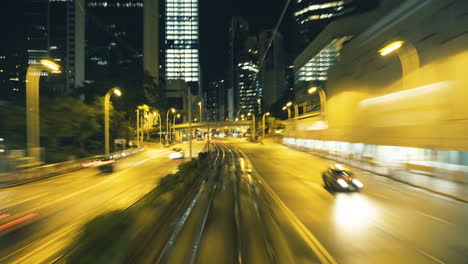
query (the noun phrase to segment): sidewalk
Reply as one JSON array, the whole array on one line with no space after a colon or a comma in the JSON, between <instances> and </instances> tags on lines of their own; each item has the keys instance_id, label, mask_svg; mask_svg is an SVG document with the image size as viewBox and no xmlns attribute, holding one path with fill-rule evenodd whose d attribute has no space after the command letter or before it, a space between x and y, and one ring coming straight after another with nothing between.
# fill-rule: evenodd
<instances>
[{"instance_id":1,"label":"sidewalk","mask_svg":"<svg viewBox=\"0 0 468 264\"><path fill-rule=\"evenodd\" d=\"M468 184L464 183L461 183L425 174L407 170L403 168L395 166L386 166L364 161L345 158L328 154L290 145L282 144L290 148L306 152L319 156L323 158L336 161L355 168L389 178L394 180L441 195L460 201L468 203Z\"/></svg>"}]
</instances>

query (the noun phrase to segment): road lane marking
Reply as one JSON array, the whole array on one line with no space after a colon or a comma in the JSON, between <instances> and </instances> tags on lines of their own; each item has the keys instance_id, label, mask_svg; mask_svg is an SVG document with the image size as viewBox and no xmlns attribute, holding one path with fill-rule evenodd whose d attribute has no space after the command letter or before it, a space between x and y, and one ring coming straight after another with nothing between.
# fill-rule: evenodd
<instances>
[{"instance_id":1,"label":"road lane marking","mask_svg":"<svg viewBox=\"0 0 468 264\"><path fill-rule=\"evenodd\" d=\"M433 260L439 263L440 264L445 264L444 262L440 260L433 256L421 249L417 249L417 250Z\"/></svg>"},{"instance_id":2,"label":"road lane marking","mask_svg":"<svg viewBox=\"0 0 468 264\"><path fill-rule=\"evenodd\" d=\"M237 149L238 152L242 155L249 165L249 166L255 174L261 181L265 189L280 207L285 215L290 219L292 224L308 245L313 251L322 263L336 264L337 262L319 241L312 233L295 215L277 195L269 185L264 179L257 171L250 160L241 150Z\"/></svg>"},{"instance_id":3,"label":"road lane marking","mask_svg":"<svg viewBox=\"0 0 468 264\"><path fill-rule=\"evenodd\" d=\"M2 209L4 209L12 207L17 205L23 203L33 200L46 195L49 193L47 192L39 194L38 195L27 198L21 201L18 201L14 203L3 206Z\"/></svg>"},{"instance_id":4,"label":"road lane marking","mask_svg":"<svg viewBox=\"0 0 468 264\"><path fill-rule=\"evenodd\" d=\"M441 219L437 217L432 216L428 214L422 213L424 212L416 211L418 213L429 218L431 218L435 220L439 221L446 224L453 224L445 220Z\"/></svg>"},{"instance_id":5,"label":"road lane marking","mask_svg":"<svg viewBox=\"0 0 468 264\"><path fill-rule=\"evenodd\" d=\"M115 174L107 179L96 184L80 190L78 191L56 199L49 202L44 203L39 206L30 209L29 211L35 211L40 210L49 206L68 199L79 194L83 193L96 188L116 178L132 169L133 169L137 166L142 164L152 159L158 158L159 157L165 154L169 153L169 151L165 152L143 160L137 163L137 165L133 166Z\"/></svg>"},{"instance_id":6,"label":"road lane marking","mask_svg":"<svg viewBox=\"0 0 468 264\"><path fill-rule=\"evenodd\" d=\"M373 193L372 195L377 196L388 200L392 200L388 197L380 194Z\"/></svg>"}]
</instances>

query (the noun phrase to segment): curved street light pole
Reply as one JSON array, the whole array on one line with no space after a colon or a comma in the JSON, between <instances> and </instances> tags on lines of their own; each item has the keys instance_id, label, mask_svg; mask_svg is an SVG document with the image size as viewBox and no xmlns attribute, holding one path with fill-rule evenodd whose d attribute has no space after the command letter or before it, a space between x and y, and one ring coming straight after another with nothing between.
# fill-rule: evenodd
<instances>
[{"instance_id":1,"label":"curved street light pole","mask_svg":"<svg viewBox=\"0 0 468 264\"><path fill-rule=\"evenodd\" d=\"M110 151L109 140L109 116L110 98L112 94L114 94L118 96L121 96L121 92L117 87L110 89L106 94L104 98L104 120L105 140L105 156L109 156Z\"/></svg>"},{"instance_id":2,"label":"curved street light pole","mask_svg":"<svg viewBox=\"0 0 468 264\"><path fill-rule=\"evenodd\" d=\"M319 97L320 101L320 112L322 120L325 119L326 109L327 105L325 104L327 103L326 99L326 95L323 89L317 86L314 86L308 89L308 91L309 94L314 94L312 93L318 92Z\"/></svg>"},{"instance_id":3,"label":"curved street light pole","mask_svg":"<svg viewBox=\"0 0 468 264\"><path fill-rule=\"evenodd\" d=\"M266 116L269 116L270 114L271 113L267 112L263 114L262 119L262 141L265 136L265 120Z\"/></svg>"},{"instance_id":4,"label":"curved street light pole","mask_svg":"<svg viewBox=\"0 0 468 264\"><path fill-rule=\"evenodd\" d=\"M176 110L174 108L170 108L167 112L166 117L166 129L167 133L166 136L166 140L170 141L168 140L170 140L169 133L170 129L169 131L169 114L170 112L175 113Z\"/></svg>"},{"instance_id":5,"label":"curved street light pole","mask_svg":"<svg viewBox=\"0 0 468 264\"><path fill-rule=\"evenodd\" d=\"M199 117L201 123L202 121L202 116L203 118L202 111L202 102L200 102L202 101L198 102L199 110Z\"/></svg>"},{"instance_id":6,"label":"curved street light pole","mask_svg":"<svg viewBox=\"0 0 468 264\"><path fill-rule=\"evenodd\" d=\"M40 162L40 133L39 110L39 89L41 72L47 70L56 71L60 71L60 66L52 61L46 60L40 60L41 64L32 64L28 66L26 77L26 114L27 136L27 146L28 156L32 158L31 163Z\"/></svg>"},{"instance_id":7,"label":"curved street light pole","mask_svg":"<svg viewBox=\"0 0 468 264\"><path fill-rule=\"evenodd\" d=\"M159 126L159 132L160 144L162 144L162 121L160 113L156 111L154 111L153 114L155 116L157 115L158 116ZM154 121L153 124L154 126Z\"/></svg>"},{"instance_id":8,"label":"curved street light pole","mask_svg":"<svg viewBox=\"0 0 468 264\"><path fill-rule=\"evenodd\" d=\"M180 118L182 116L180 114L174 115L172 128L174 136L174 140L176 136L175 135L175 131L176 133L175 128L175 124L176 118Z\"/></svg>"},{"instance_id":9,"label":"curved street light pole","mask_svg":"<svg viewBox=\"0 0 468 264\"><path fill-rule=\"evenodd\" d=\"M252 128L252 138L255 142L256 131L256 127L255 124L256 126L255 122L256 124L255 117L255 113L254 115L251 111L250 113L249 111L248 116L252 116L252 124L253 122L252 126L253 130Z\"/></svg>"}]
</instances>

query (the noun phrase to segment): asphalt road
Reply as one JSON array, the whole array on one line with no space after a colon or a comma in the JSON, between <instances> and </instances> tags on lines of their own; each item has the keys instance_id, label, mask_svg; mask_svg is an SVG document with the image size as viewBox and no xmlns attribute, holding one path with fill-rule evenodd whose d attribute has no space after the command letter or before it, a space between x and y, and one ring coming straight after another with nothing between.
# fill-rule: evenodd
<instances>
[{"instance_id":1,"label":"asphalt road","mask_svg":"<svg viewBox=\"0 0 468 264\"><path fill-rule=\"evenodd\" d=\"M235 141L230 142L246 154L259 174L283 202L317 239L338 263L467 263L468 259L468 208L467 204L436 195L377 175L357 171L358 178L366 185L359 193L332 193L323 188L321 173L331 162L310 154L290 149L270 141L264 145Z\"/></svg>"},{"instance_id":2,"label":"asphalt road","mask_svg":"<svg viewBox=\"0 0 468 264\"><path fill-rule=\"evenodd\" d=\"M237 150L221 142L215 142L212 146L213 169L207 171L207 178L190 205L177 220L171 220L174 231L157 261L151 260L145 263L276 263L320 263L315 254L307 245L296 231L290 221L283 215L278 213L278 209L272 203L270 198L265 196L262 185L251 173L251 167ZM157 251L153 246L149 251Z\"/></svg>"},{"instance_id":3,"label":"asphalt road","mask_svg":"<svg viewBox=\"0 0 468 264\"><path fill-rule=\"evenodd\" d=\"M0 189L0 263L51 263L62 254L64 249L70 245L80 230L82 225L97 215L113 210L126 208L132 204L155 187L160 178L176 170L182 160L172 160L167 157L171 150L151 149L144 152L118 161L116 170L112 173L103 173L93 168L84 169L45 180L10 188ZM203 149L204 142L194 142L194 155ZM182 148L187 149L188 144L181 144Z\"/></svg>"}]
</instances>

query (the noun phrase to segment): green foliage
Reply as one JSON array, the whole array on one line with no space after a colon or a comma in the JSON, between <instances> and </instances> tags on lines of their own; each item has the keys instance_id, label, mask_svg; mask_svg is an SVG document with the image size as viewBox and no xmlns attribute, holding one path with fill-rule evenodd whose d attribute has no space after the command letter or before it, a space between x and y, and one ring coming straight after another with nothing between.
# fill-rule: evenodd
<instances>
[{"instance_id":1,"label":"green foliage","mask_svg":"<svg viewBox=\"0 0 468 264\"><path fill-rule=\"evenodd\" d=\"M128 217L127 211L114 211L94 218L84 226L84 230L81 234L77 244L68 259L68 263L72 264L93 263L116 263L119 259L123 257L123 253L126 248L130 246L130 242L126 238L128 231L132 224L132 219Z\"/></svg>"},{"instance_id":2,"label":"green foliage","mask_svg":"<svg viewBox=\"0 0 468 264\"><path fill-rule=\"evenodd\" d=\"M87 104L78 99L70 97L58 97L54 98L41 98L40 113L40 124L41 146L45 151L46 163L52 163L64 161L69 159L85 157L103 153L104 145L103 116L103 98L99 97L91 104ZM15 106L2 106L0 110L0 137L4 138L8 149L26 149L26 118L25 109ZM115 138L122 138L129 139L131 135L130 125L124 113L111 108L110 124L111 140Z\"/></svg>"},{"instance_id":3,"label":"green foliage","mask_svg":"<svg viewBox=\"0 0 468 264\"><path fill-rule=\"evenodd\" d=\"M123 263L124 257L128 255L129 251L134 250L139 247L138 242L142 237L134 234L146 235L156 224L161 222L154 215L148 213L148 208L152 213L154 210L163 210L173 209L174 203L174 199L183 197L187 190L196 179L202 176L203 170L207 164L209 158L205 158L199 159L195 159L179 166L179 172L161 178L159 186L152 191L143 198L144 203L135 208L131 207L124 211L116 211L99 216L86 224L83 231L78 239L72 246L72 250L68 257L67 263ZM159 215L165 215L162 211Z\"/></svg>"},{"instance_id":4,"label":"green foliage","mask_svg":"<svg viewBox=\"0 0 468 264\"><path fill-rule=\"evenodd\" d=\"M26 118L25 109L16 106L10 105L0 107L0 137L5 139L4 143L8 149L24 149L26 146L26 135L25 131L26 123Z\"/></svg>"}]
</instances>

